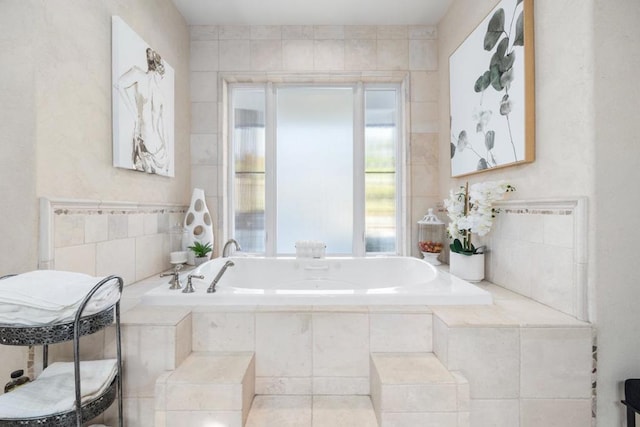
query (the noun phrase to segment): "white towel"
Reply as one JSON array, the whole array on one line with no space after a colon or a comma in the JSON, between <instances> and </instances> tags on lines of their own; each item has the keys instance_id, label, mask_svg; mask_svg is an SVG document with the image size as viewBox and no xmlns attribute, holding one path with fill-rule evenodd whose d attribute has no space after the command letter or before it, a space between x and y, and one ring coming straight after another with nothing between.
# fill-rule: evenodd
<instances>
[{"instance_id":1,"label":"white towel","mask_svg":"<svg viewBox=\"0 0 640 427\"><path fill-rule=\"evenodd\" d=\"M74 367L72 362L56 362L47 367L35 381L28 383L0 396L0 419L9 419L31 417L39 417L73 410L75 406L75 396ZM117 373L117 359L108 359L93 361L81 361L80 366L82 404L86 403L102 394L109 386Z\"/></svg>"},{"instance_id":2,"label":"white towel","mask_svg":"<svg viewBox=\"0 0 640 427\"><path fill-rule=\"evenodd\" d=\"M37 270L0 280L0 323L22 325L41 325L72 320L81 302L92 288L103 278L95 277L80 273L51 270ZM120 296L118 282L113 280L103 286L94 294L84 310L83 315L96 313L116 303Z\"/></svg>"}]
</instances>

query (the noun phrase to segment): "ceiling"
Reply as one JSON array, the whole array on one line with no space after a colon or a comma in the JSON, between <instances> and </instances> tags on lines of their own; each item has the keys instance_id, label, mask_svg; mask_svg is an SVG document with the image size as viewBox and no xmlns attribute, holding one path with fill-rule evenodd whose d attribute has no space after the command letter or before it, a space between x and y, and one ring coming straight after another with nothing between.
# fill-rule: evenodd
<instances>
[{"instance_id":1,"label":"ceiling","mask_svg":"<svg viewBox=\"0 0 640 427\"><path fill-rule=\"evenodd\" d=\"M189 25L435 25L443 16L453 0L172 0Z\"/></svg>"}]
</instances>

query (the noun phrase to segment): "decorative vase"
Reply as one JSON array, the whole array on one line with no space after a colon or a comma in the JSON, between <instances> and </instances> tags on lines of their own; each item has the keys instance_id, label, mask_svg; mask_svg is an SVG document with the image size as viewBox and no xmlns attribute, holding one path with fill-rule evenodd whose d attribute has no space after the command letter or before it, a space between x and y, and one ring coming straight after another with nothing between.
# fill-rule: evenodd
<instances>
[{"instance_id":1,"label":"decorative vase","mask_svg":"<svg viewBox=\"0 0 640 427\"><path fill-rule=\"evenodd\" d=\"M193 245L196 241L203 244L210 243L212 248L214 245L214 237L211 216L205 202L205 195L203 189L194 188L191 201L190 206L185 216L184 223L184 227L187 231L184 235L185 239L183 243L183 250L188 250L188 247ZM189 249L189 255L188 264L194 265L195 261L191 255L193 252Z\"/></svg>"},{"instance_id":2,"label":"decorative vase","mask_svg":"<svg viewBox=\"0 0 640 427\"><path fill-rule=\"evenodd\" d=\"M484 279L485 265L485 253L470 255L465 255L454 252L450 252L450 273L464 280L471 282L479 282Z\"/></svg>"}]
</instances>

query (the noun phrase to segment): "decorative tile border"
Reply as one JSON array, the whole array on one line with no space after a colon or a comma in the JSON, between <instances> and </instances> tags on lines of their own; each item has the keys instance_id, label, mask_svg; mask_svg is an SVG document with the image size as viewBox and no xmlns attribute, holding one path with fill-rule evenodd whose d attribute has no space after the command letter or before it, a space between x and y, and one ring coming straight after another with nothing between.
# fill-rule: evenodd
<instances>
[{"instance_id":1,"label":"decorative tile border","mask_svg":"<svg viewBox=\"0 0 640 427\"><path fill-rule=\"evenodd\" d=\"M178 214L185 214L188 206L168 203L164 204L92 200L64 199L56 199L40 198L39 243L38 269L50 269L54 266L55 250L55 217L69 215L120 215L173 213Z\"/></svg>"}]
</instances>

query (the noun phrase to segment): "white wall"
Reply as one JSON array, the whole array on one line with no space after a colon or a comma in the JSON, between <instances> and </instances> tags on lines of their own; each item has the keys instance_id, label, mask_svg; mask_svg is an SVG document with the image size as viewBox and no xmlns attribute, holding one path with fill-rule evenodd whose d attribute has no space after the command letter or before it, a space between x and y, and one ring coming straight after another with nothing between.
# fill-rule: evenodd
<instances>
[{"instance_id":1,"label":"white wall","mask_svg":"<svg viewBox=\"0 0 640 427\"><path fill-rule=\"evenodd\" d=\"M637 268L638 243L640 236L638 225L640 206L640 144L638 140L640 133L640 84L638 78L640 63L639 47L640 39L640 3L636 0L619 0L615 2L595 0L594 18L595 86L595 165L594 169L595 191L595 226L597 230L596 245L593 258L597 264L596 271L599 358L598 365L598 427L625 426L622 406L619 402L623 396L623 379L640 377L640 315L637 310L640 297Z\"/></svg>"}]
</instances>

